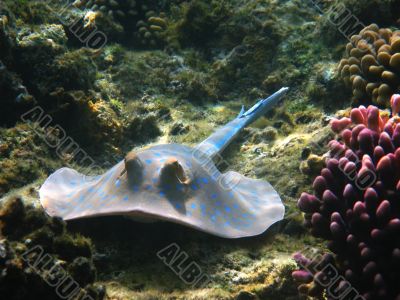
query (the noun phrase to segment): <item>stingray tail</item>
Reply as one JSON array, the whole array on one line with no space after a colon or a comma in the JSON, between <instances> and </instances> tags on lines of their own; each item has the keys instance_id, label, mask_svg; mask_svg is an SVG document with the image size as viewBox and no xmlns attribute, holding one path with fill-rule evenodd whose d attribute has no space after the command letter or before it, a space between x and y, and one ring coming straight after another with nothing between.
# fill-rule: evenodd
<instances>
[{"instance_id":1,"label":"stingray tail","mask_svg":"<svg viewBox=\"0 0 400 300\"><path fill-rule=\"evenodd\" d=\"M263 99L256 103L255 105L245 112L241 114L237 117L241 119L245 118L246 120L243 127L247 126L255 121L269 110L276 105L279 100L286 94L289 88L287 87L283 87L272 95L265 99Z\"/></svg>"},{"instance_id":2,"label":"stingray tail","mask_svg":"<svg viewBox=\"0 0 400 300\"><path fill-rule=\"evenodd\" d=\"M284 87L267 98L261 100L248 110L246 112L242 106L241 111L237 117L233 120L217 130L210 136L196 147L196 149L207 154L211 157L215 157L217 154L221 153L238 134L242 129L255 121L269 110L287 93L288 89L287 87Z\"/></svg>"}]
</instances>

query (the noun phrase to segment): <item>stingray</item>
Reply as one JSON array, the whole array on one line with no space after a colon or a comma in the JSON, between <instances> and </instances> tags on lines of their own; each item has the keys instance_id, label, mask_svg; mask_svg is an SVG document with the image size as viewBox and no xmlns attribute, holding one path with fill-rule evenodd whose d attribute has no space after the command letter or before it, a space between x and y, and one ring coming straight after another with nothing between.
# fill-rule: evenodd
<instances>
[{"instance_id":1,"label":"stingray","mask_svg":"<svg viewBox=\"0 0 400 300\"><path fill-rule=\"evenodd\" d=\"M285 210L279 195L269 183L263 180L248 178L234 171L220 172L215 164L216 158L220 158L223 150L239 133L242 129L263 115L277 103L282 96L286 94L288 88L282 88L271 96L258 102L246 112L244 106L236 118L217 130L206 139L195 147L191 147L179 144L162 144L148 147L135 152L131 151L118 163L104 174L96 176L86 176L72 169L64 167L51 174L41 187L39 193L42 206L50 216L58 216L65 220L89 217L113 215L129 216L141 221L169 221L181 224L218 236L228 238L237 238L261 234L274 223L283 219Z\"/></svg>"}]
</instances>

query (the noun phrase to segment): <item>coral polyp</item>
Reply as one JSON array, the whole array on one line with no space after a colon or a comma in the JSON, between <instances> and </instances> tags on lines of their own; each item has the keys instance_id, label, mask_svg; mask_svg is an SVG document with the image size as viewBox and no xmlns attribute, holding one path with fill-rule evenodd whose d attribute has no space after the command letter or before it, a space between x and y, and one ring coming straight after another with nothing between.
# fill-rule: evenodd
<instances>
[{"instance_id":1,"label":"coral polyp","mask_svg":"<svg viewBox=\"0 0 400 300\"><path fill-rule=\"evenodd\" d=\"M335 267L343 278L336 283L339 288L351 286L366 299L399 299L400 291L397 281L399 275L400 251L400 207L399 203L400 189L400 121L398 115L400 108L400 95L393 95L390 101L392 109L392 115L373 106L352 109L349 117L332 120L331 125L333 131L339 134L340 138L329 143L330 149L329 157L326 162L326 167L322 169L320 176L316 177L313 184L314 194L302 193L297 205L305 215L305 223L313 235L328 240L328 247L335 255ZM314 296L321 296L323 291L320 277L327 274L307 270L315 263L298 254L295 259L303 268L293 273L293 277L302 284L299 288L301 292ZM328 299L334 299L327 292Z\"/></svg>"}]
</instances>

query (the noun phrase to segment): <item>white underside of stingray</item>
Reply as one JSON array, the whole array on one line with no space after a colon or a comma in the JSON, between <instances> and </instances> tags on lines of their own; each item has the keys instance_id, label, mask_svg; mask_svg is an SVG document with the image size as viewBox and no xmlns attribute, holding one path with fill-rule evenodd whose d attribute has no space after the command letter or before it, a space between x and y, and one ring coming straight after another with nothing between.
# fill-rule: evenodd
<instances>
[{"instance_id":1,"label":"white underside of stingray","mask_svg":"<svg viewBox=\"0 0 400 300\"><path fill-rule=\"evenodd\" d=\"M275 222L283 219L285 209L278 194L267 181L248 178L232 171L221 174L215 166L212 159L228 145L240 130L255 120L279 100L286 92L286 87L265 100L261 100L247 112L242 111L238 117L220 129L195 148L177 144L157 145L134 153L130 153L120 162L101 176L85 176L70 168L62 168L50 175L39 190L41 204L49 215L61 217L65 220L88 217L111 215L126 215L141 219L164 220L182 224L222 237L235 238L257 235L262 233Z\"/></svg>"}]
</instances>

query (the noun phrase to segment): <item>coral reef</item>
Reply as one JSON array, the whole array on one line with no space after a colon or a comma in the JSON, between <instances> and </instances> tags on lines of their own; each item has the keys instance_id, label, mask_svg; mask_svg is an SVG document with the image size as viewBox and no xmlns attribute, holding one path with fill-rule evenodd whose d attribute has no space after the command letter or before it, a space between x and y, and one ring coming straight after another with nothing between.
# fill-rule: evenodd
<instances>
[{"instance_id":1,"label":"coral reef","mask_svg":"<svg viewBox=\"0 0 400 300\"><path fill-rule=\"evenodd\" d=\"M321 17L317 21L317 27L322 40L330 46L334 46L333 51L341 50L341 47L336 47L339 40L343 41L347 38L356 33L368 24L375 23L382 27L387 27L399 25L400 11L399 0L342 0L323 0L310 3L310 8L321 13Z\"/></svg>"},{"instance_id":2,"label":"coral reef","mask_svg":"<svg viewBox=\"0 0 400 300\"><path fill-rule=\"evenodd\" d=\"M83 146L89 146L94 143L105 144L112 142L117 143L121 141L122 131L122 126L111 106L111 104L94 92L97 70L94 60L98 53L84 48L68 50L67 45L68 39L63 26L54 24L41 25L35 30L15 27L12 15L1 14L0 31L1 48L0 55L0 90L2 97L3 108L0 112L1 126L11 126L21 119L21 115L38 105L51 117L53 121L62 127L70 135ZM82 118L87 121L77 123L72 120Z\"/></svg>"},{"instance_id":3,"label":"coral reef","mask_svg":"<svg viewBox=\"0 0 400 300\"><path fill-rule=\"evenodd\" d=\"M328 247L336 256L325 256L318 268L315 263L299 255L294 258L305 269L294 272L293 277L301 283L299 290L303 293L318 297L322 295L326 282L332 279L332 265L341 276L327 292L328 299L334 299L333 289L338 288L336 292L343 295L347 292L358 292L366 299L398 299L400 291L397 281L399 275L400 249L399 233L400 229L400 213L398 201L399 194L400 136L400 127L398 114L400 110L400 95L392 95L391 102L392 116L374 106L354 108L348 117L332 120L331 124L332 130L340 135L342 141L334 140L330 142L330 153L325 166L313 182L314 194L302 193L297 205L305 215L305 223L313 235L329 241ZM315 274L306 270L316 270ZM330 264L331 268L323 268Z\"/></svg>"},{"instance_id":4,"label":"coral reef","mask_svg":"<svg viewBox=\"0 0 400 300\"><path fill-rule=\"evenodd\" d=\"M306 244L320 245L301 225L302 218L295 206L298 191L307 189L311 175L319 167L326 143L332 136L327 120L332 112L347 104L343 84L333 76L333 67L342 49L340 39L335 39L332 48L323 44L318 24L324 18L303 1L250 0L246 1L194 0L146 1L150 5L135 17L128 17L128 1L105 1L106 14L86 1L78 9L67 5L76 1L0 0L0 16L6 15L8 20L4 32L8 42L1 40L0 59L6 67L7 78L0 86L2 94L0 114L1 127L0 138L0 171L1 193L20 194L15 188L25 185L31 201L37 201L36 190L46 176L61 166L83 167L81 163L64 154L60 157L39 140L41 134L47 135L53 127L41 129L38 137L32 129L18 123L21 113L38 103L85 151L92 147L90 153L100 166L120 160L124 152L149 143L152 138L159 138L159 142L176 142L191 145L198 143L217 127L234 117L242 104L248 107L256 100L285 85L292 87L289 96L280 106L243 134L240 142L231 146L224 155L232 170L239 170L248 176L268 180L280 194L287 207L287 218L271 232L250 240L232 241L216 239L180 227L163 224L142 224L119 218L86 220L82 222L70 221L68 227L93 238L99 253L95 253L99 281L107 286L108 297L115 299L270 299L299 299L290 274L295 266L289 255ZM155 256L155 252L175 241L214 280L204 288L186 285ZM70 255L68 271L84 284L93 280L90 258L82 259ZM102 31L107 37L107 42L102 49L83 49L89 45L83 39L96 30ZM15 102L21 84L32 97L30 101ZM355 6L363 7L367 1L353 1ZM4 4L8 5L12 13L2 10ZM76 27L65 21L69 19L76 22ZM19 276L13 283L22 286ZM161 34L157 38L153 36L153 29ZM117 16L117 10L122 10L125 16ZM137 0L139 6L145 1ZM299 172L299 161L303 166Z\"/></svg>"},{"instance_id":5,"label":"coral reef","mask_svg":"<svg viewBox=\"0 0 400 300\"><path fill-rule=\"evenodd\" d=\"M12 198L2 204L0 211L0 268L1 272L0 279L0 291L3 298L10 299L59 299L60 295L64 297L75 297L75 299L83 299L89 296L93 299L99 300L104 298L105 294L104 286L93 285L96 276L96 272L92 260L93 247L88 239L81 236L72 236L66 230L64 222L57 218L48 218L42 210L24 204L20 198Z\"/></svg>"},{"instance_id":6,"label":"coral reef","mask_svg":"<svg viewBox=\"0 0 400 300\"><path fill-rule=\"evenodd\" d=\"M138 29L137 33L135 33L136 40L144 46L148 46L155 47L162 45L163 41L163 31L165 31L167 27L167 23L165 14L161 12L158 17L153 11L149 11L146 15L147 19L144 21L142 20L137 23L136 26Z\"/></svg>"},{"instance_id":7,"label":"coral reef","mask_svg":"<svg viewBox=\"0 0 400 300\"><path fill-rule=\"evenodd\" d=\"M376 24L372 24L361 30L360 33L351 37L351 42L346 45L346 57L340 61L339 67L339 71L346 84L352 87L353 93L353 99L356 103L362 100L371 101L376 104L383 107L388 107L391 95L399 90L400 80L400 30L393 31L386 28L379 28Z\"/></svg>"},{"instance_id":8,"label":"coral reef","mask_svg":"<svg viewBox=\"0 0 400 300\"><path fill-rule=\"evenodd\" d=\"M141 47L159 47L163 45L163 33L167 27L166 14L160 11L161 8L157 1L151 1L133 0L125 1L111 0L107 1L103 0L77 0L72 4L77 8L89 10L85 14L84 27L90 27L98 24L101 30L111 22L117 23L124 28L125 33L125 37L133 41L134 45Z\"/></svg>"}]
</instances>

